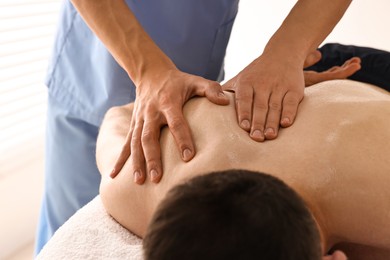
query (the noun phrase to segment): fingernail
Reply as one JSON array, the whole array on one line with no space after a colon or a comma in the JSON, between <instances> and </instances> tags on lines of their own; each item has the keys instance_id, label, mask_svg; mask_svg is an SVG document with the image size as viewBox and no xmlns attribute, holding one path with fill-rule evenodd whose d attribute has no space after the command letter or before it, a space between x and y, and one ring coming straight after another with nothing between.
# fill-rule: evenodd
<instances>
[{"instance_id":1,"label":"fingernail","mask_svg":"<svg viewBox=\"0 0 390 260\"><path fill-rule=\"evenodd\" d=\"M264 139L264 137L263 133L259 130L254 130L251 135L253 137L257 139Z\"/></svg>"},{"instance_id":2,"label":"fingernail","mask_svg":"<svg viewBox=\"0 0 390 260\"><path fill-rule=\"evenodd\" d=\"M155 182L158 178L159 176L158 172L154 169L153 168L150 172L151 177L151 181Z\"/></svg>"},{"instance_id":3,"label":"fingernail","mask_svg":"<svg viewBox=\"0 0 390 260\"><path fill-rule=\"evenodd\" d=\"M192 154L191 150L187 148L183 151L183 159L187 161L188 160L191 158Z\"/></svg>"},{"instance_id":4,"label":"fingernail","mask_svg":"<svg viewBox=\"0 0 390 260\"><path fill-rule=\"evenodd\" d=\"M135 171L134 174L134 182L137 183L141 180L141 173L139 171Z\"/></svg>"},{"instance_id":5,"label":"fingernail","mask_svg":"<svg viewBox=\"0 0 390 260\"><path fill-rule=\"evenodd\" d=\"M220 92L219 91L218 96L224 98L225 96L226 95L222 92Z\"/></svg>"},{"instance_id":6,"label":"fingernail","mask_svg":"<svg viewBox=\"0 0 390 260\"><path fill-rule=\"evenodd\" d=\"M268 135L274 135L275 133L274 129L270 128L267 128L265 132L266 137Z\"/></svg>"},{"instance_id":7,"label":"fingernail","mask_svg":"<svg viewBox=\"0 0 390 260\"><path fill-rule=\"evenodd\" d=\"M290 119L286 117L281 120L281 124L285 125L289 125L290 123Z\"/></svg>"},{"instance_id":8,"label":"fingernail","mask_svg":"<svg viewBox=\"0 0 390 260\"><path fill-rule=\"evenodd\" d=\"M250 127L250 122L247 120L242 120L241 122L241 126L245 129L251 128Z\"/></svg>"},{"instance_id":9,"label":"fingernail","mask_svg":"<svg viewBox=\"0 0 390 260\"><path fill-rule=\"evenodd\" d=\"M109 177L110 176L112 178L113 178L116 170L115 167L110 173Z\"/></svg>"}]
</instances>

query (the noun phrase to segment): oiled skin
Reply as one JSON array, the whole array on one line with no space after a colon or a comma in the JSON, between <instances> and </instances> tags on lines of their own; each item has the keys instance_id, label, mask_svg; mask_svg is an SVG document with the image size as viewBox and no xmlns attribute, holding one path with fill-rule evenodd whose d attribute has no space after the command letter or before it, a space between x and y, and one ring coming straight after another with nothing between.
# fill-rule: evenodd
<instances>
[{"instance_id":1,"label":"oiled skin","mask_svg":"<svg viewBox=\"0 0 390 260\"><path fill-rule=\"evenodd\" d=\"M390 259L390 122L390 94L368 85L351 81L338 80L321 83L305 90L305 98L300 106L299 116L293 126L282 130L276 140L258 143L250 139L247 133L237 125L233 96L230 92L231 101L229 106L216 106L204 98L197 98L190 101L184 106L184 112L190 126L198 153L188 164L181 160L173 139L166 128L161 133L161 142L164 176L159 184L152 183L148 180L141 186L134 183L130 163L126 163L120 174L114 180L108 177L126 136L130 120L132 105L113 109L107 114L100 133L97 148L97 163L102 174L101 195L105 207L115 219L129 230L142 237L145 233L148 223L158 204L171 187L192 177L213 171L235 168L245 169L268 173L281 179L301 195L311 210L320 227L323 238L324 251L341 242L350 244L342 247L346 249L350 259ZM367 246L361 250L350 243Z\"/></svg>"}]
</instances>

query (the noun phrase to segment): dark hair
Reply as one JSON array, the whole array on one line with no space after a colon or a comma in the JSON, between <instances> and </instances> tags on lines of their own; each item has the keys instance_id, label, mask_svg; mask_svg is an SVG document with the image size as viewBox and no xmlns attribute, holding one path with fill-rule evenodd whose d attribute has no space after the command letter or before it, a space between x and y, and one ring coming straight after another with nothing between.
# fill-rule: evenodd
<instances>
[{"instance_id":1,"label":"dark hair","mask_svg":"<svg viewBox=\"0 0 390 260\"><path fill-rule=\"evenodd\" d=\"M186 259L184 260L201 259L225 260L236 259L304 260L321 259L320 237L315 222L302 199L294 191L281 181L274 177L262 173L243 170L229 170L221 172L216 172L196 177L171 189L156 211L143 242L145 260Z\"/></svg>"}]
</instances>

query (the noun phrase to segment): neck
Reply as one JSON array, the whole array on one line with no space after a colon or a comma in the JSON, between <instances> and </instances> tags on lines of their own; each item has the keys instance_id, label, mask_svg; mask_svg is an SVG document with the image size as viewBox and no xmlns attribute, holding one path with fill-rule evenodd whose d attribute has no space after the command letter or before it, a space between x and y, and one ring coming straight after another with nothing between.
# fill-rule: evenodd
<instances>
[{"instance_id":1,"label":"neck","mask_svg":"<svg viewBox=\"0 0 390 260\"><path fill-rule=\"evenodd\" d=\"M315 216L319 214L313 214L315 213L311 212L314 220L318 229L320 235L322 252L325 254L330 248L331 247L329 244L329 238L328 233L323 221L322 222L322 217Z\"/></svg>"},{"instance_id":2,"label":"neck","mask_svg":"<svg viewBox=\"0 0 390 260\"><path fill-rule=\"evenodd\" d=\"M323 253L326 254L337 242L328 220L328 219L321 211L317 209L313 209L312 207L308 206L309 209L315 222L319 232L321 240L321 245Z\"/></svg>"},{"instance_id":3,"label":"neck","mask_svg":"<svg viewBox=\"0 0 390 260\"><path fill-rule=\"evenodd\" d=\"M323 210L322 203L317 200L318 196L312 195L316 193L314 193L309 189L310 185L304 184L306 185L298 185L294 182L288 183L300 196L304 201L315 222L319 232L321 240L321 245L323 252L327 252L336 244L334 231L332 228L332 219L329 215L328 212Z\"/></svg>"}]
</instances>

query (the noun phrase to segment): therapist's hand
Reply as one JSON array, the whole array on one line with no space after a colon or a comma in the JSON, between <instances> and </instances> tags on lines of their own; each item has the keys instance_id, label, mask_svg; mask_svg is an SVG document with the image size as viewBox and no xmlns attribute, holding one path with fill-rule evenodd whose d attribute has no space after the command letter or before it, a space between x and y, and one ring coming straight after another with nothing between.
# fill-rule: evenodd
<instances>
[{"instance_id":1,"label":"therapist's hand","mask_svg":"<svg viewBox=\"0 0 390 260\"><path fill-rule=\"evenodd\" d=\"M235 102L238 122L241 128L249 132L251 138L257 141L262 141L276 138L278 134L279 126L288 127L294 122L299 104L303 98L304 89L305 85L303 71L303 64L295 61L286 61L283 56L279 57L275 54L263 54L245 68L236 76L223 85L223 90L231 90L235 92Z\"/></svg>"},{"instance_id":2,"label":"therapist's hand","mask_svg":"<svg viewBox=\"0 0 390 260\"><path fill-rule=\"evenodd\" d=\"M159 182L162 176L162 169L159 138L160 136L160 130L163 126L168 125L176 143L183 161L188 161L192 159L195 154L195 148L189 127L183 115L182 109L185 102L194 96L205 96L212 102L219 105L228 105L229 99L225 96L219 83L205 79L201 77L188 74L175 69L155 71L148 72L137 86L136 98L129 132L121 153L113 171L110 176L115 177L130 156L134 177L134 181L139 184L143 183L148 175L152 182Z\"/></svg>"}]
</instances>

